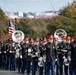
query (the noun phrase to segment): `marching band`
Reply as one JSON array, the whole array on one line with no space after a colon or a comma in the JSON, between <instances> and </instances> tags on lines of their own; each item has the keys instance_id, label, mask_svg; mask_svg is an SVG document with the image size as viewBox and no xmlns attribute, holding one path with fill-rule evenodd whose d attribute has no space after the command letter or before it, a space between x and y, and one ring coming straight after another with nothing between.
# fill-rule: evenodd
<instances>
[{"instance_id":1,"label":"marching band","mask_svg":"<svg viewBox=\"0 0 76 75\"><path fill-rule=\"evenodd\" d=\"M59 42L57 37L52 36L54 35L50 35L46 38L41 38L43 39L37 38L27 38L27 37L19 43L15 42L11 39L8 40L4 42L0 42L0 69L10 70L11 72L11 70L15 71L17 68L18 72L19 73L29 75L36 75L37 71L38 73L38 75L76 75L76 35L74 35L74 40L72 40L70 36L62 36L62 42Z\"/></svg>"},{"instance_id":2,"label":"marching band","mask_svg":"<svg viewBox=\"0 0 76 75\"><path fill-rule=\"evenodd\" d=\"M25 70L26 71L26 75L36 75L37 70L39 74L40 75L64 75L62 74L69 75L76 75L76 62L75 64L76 60L76 35L74 35L74 41L72 41L70 36L63 36L62 38L62 42L58 42L58 38L54 38L54 37L55 36L52 35L48 36L48 38L44 38L42 39L38 38L32 39L34 38L26 38L20 43L16 43L14 42L10 39L5 42L0 42L0 69L13 70L14 72L17 68L19 73L25 74Z\"/></svg>"}]
</instances>

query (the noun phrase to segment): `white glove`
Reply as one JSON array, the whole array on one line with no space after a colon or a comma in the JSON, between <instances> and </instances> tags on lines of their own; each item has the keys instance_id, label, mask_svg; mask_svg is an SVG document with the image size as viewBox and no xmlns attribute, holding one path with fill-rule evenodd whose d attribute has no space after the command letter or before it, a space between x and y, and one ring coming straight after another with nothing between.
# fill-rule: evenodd
<instances>
[{"instance_id":1,"label":"white glove","mask_svg":"<svg viewBox=\"0 0 76 75\"><path fill-rule=\"evenodd\" d=\"M64 62L67 62L67 59L65 57Z\"/></svg>"},{"instance_id":2,"label":"white glove","mask_svg":"<svg viewBox=\"0 0 76 75\"><path fill-rule=\"evenodd\" d=\"M31 51L31 49L28 49L29 54Z\"/></svg>"},{"instance_id":3,"label":"white glove","mask_svg":"<svg viewBox=\"0 0 76 75\"><path fill-rule=\"evenodd\" d=\"M12 53L12 51L9 52Z\"/></svg>"},{"instance_id":4,"label":"white glove","mask_svg":"<svg viewBox=\"0 0 76 75\"><path fill-rule=\"evenodd\" d=\"M57 61L57 59L54 60Z\"/></svg>"},{"instance_id":5,"label":"white glove","mask_svg":"<svg viewBox=\"0 0 76 75\"><path fill-rule=\"evenodd\" d=\"M0 54L2 53L1 51Z\"/></svg>"},{"instance_id":6,"label":"white glove","mask_svg":"<svg viewBox=\"0 0 76 75\"><path fill-rule=\"evenodd\" d=\"M65 56L63 56L63 59L65 59Z\"/></svg>"},{"instance_id":7,"label":"white glove","mask_svg":"<svg viewBox=\"0 0 76 75\"><path fill-rule=\"evenodd\" d=\"M23 58L21 54L20 56L21 60Z\"/></svg>"}]
</instances>

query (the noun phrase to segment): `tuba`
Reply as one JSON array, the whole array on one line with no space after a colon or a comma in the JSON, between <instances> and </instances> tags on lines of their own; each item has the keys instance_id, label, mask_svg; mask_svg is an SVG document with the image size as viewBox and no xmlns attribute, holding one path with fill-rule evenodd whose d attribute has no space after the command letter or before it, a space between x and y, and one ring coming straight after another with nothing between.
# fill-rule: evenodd
<instances>
[{"instance_id":1,"label":"tuba","mask_svg":"<svg viewBox=\"0 0 76 75\"><path fill-rule=\"evenodd\" d=\"M57 29L54 34L54 37L58 38L58 41L61 42L62 40L62 36L67 36L67 32L63 29Z\"/></svg>"},{"instance_id":2,"label":"tuba","mask_svg":"<svg viewBox=\"0 0 76 75\"><path fill-rule=\"evenodd\" d=\"M24 38L24 33L22 31L18 30L16 31L12 34L12 38L14 42L20 43Z\"/></svg>"}]
</instances>

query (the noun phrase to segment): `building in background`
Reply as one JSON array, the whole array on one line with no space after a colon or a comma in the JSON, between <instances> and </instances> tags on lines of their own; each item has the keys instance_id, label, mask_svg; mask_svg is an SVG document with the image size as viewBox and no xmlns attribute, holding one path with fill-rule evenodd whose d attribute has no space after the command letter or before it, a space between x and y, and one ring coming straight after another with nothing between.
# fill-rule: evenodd
<instances>
[{"instance_id":1,"label":"building in background","mask_svg":"<svg viewBox=\"0 0 76 75\"><path fill-rule=\"evenodd\" d=\"M22 12L18 11L20 12L5 12L5 14L8 18L12 19L16 18L15 17L19 19L24 18L29 19L27 18L32 19L45 18L46 19L47 18L51 18L58 15L60 13L57 11L54 12L52 11L39 12L35 12L35 13L30 12L24 13L26 12Z\"/></svg>"}]
</instances>

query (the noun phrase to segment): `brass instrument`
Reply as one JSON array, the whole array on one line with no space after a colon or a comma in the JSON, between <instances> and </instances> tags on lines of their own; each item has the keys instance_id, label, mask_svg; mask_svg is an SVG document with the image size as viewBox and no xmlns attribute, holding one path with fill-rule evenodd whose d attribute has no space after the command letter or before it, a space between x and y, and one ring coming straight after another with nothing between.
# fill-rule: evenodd
<instances>
[{"instance_id":1,"label":"brass instrument","mask_svg":"<svg viewBox=\"0 0 76 75\"><path fill-rule=\"evenodd\" d=\"M40 67L41 67L45 64L44 63L43 57L41 57L37 60L39 60L38 65Z\"/></svg>"},{"instance_id":2,"label":"brass instrument","mask_svg":"<svg viewBox=\"0 0 76 75\"><path fill-rule=\"evenodd\" d=\"M39 57L38 61L39 60L38 64L40 68L41 67L44 66L44 62L46 62L46 56L44 55L43 57Z\"/></svg>"},{"instance_id":3,"label":"brass instrument","mask_svg":"<svg viewBox=\"0 0 76 75\"><path fill-rule=\"evenodd\" d=\"M16 31L12 34L12 38L14 42L20 43L24 38L24 33L22 31L18 30Z\"/></svg>"},{"instance_id":4,"label":"brass instrument","mask_svg":"<svg viewBox=\"0 0 76 75\"><path fill-rule=\"evenodd\" d=\"M58 38L58 41L61 42L62 40L62 36L67 36L67 32L63 29L57 29L54 34L54 37Z\"/></svg>"}]
</instances>

